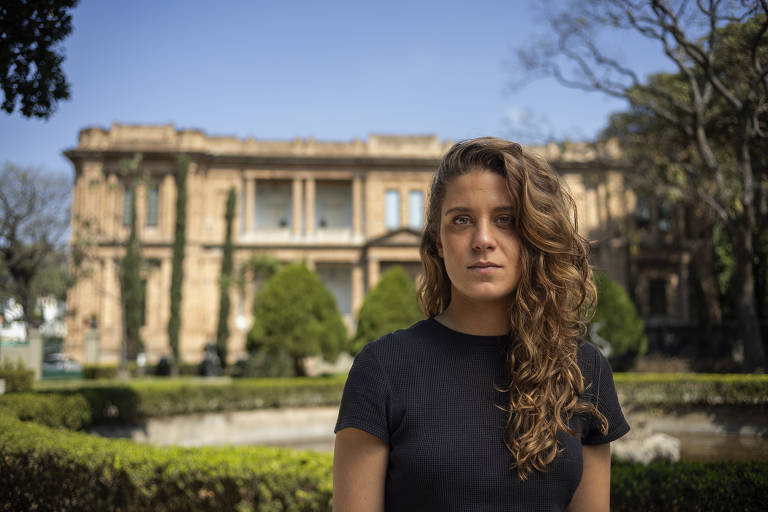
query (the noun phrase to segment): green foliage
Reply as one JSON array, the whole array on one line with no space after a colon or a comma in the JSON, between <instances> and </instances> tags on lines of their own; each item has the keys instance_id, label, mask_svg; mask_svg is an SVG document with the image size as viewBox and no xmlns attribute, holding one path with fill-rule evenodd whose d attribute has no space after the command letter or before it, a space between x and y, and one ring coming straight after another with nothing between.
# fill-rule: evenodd
<instances>
[{"instance_id":1,"label":"green foliage","mask_svg":"<svg viewBox=\"0 0 768 512\"><path fill-rule=\"evenodd\" d=\"M340 401L346 377L328 377L330 378L256 379L243 378L230 382L211 381L194 378L156 379L135 380L128 384L121 382L83 382L80 386L44 383L38 388L39 393L64 397L78 396L84 398L89 419L94 424L115 422L122 423L135 423L144 418L196 413L236 411L280 407L301 407L327 405L337 405Z\"/></svg>"},{"instance_id":2,"label":"green foliage","mask_svg":"<svg viewBox=\"0 0 768 512\"><path fill-rule=\"evenodd\" d=\"M647 466L614 461L611 468L611 509L617 511L734 511L752 511L763 510L768 499L768 463L760 462L655 462Z\"/></svg>"},{"instance_id":3,"label":"green foliage","mask_svg":"<svg viewBox=\"0 0 768 512\"><path fill-rule=\"evenodd\" d=\"M636 357L645 353L647 346L647 338L644 331L644 324L628 294L620 285L601 273L595 272L594 276L598 295L597 305L594 317L590 325L589 334L593 342L600 346L600 340L594 338L598 337L610 344L610 352L609 359L614 370L623 370L631 367Z\"/></svg>"},{"instance_id":4,"label":"green foliage","mask_svg":"<svg viewBox=\"0 0 768 512\"><path fill-rule=\"evenodd\" d=\"M256 299L254 309L254 325L249 334L247 344L249 352L254 353L260 350L267 350L273 353L283 351L293 358L297 376L305 374L301 358L322 354L327 360L335 360L346 344L347 333L333 296L323 284L318 276L300 263L294 263L283 267L264 285Z\"/></svg>"},{"instance_id":5,"label":"green foliage","mask_svg":"<svg viewBox=\"0 0 768 512\"><path fill-rule=\"evenodd\" d=\"M4 358L0 368L0 378L5 381L5 393L28 391L32 389L34 378L34 371L31 369L27 369L20 358L16 363Z\"/></svg>"},{"instance_id":6,"label":"green foliage","mask_svg":"<svg viewBox=\"0 0 768 512\"><path fill-rule=\"evenodd\" d=\"M170 313L168 327L169 342L174 361L180 362L179 337L181 322L182 288L184 276L184 271L183 267L185 255L186 239L187 179L189 159L185 153L177 157L175 172L175 181L177 193L175 215L175 224L172 263L172 271L170 293Z\"/></svg>"},{"instance_id":7,"label":"green foliage","mask_svg":"<svg viewBox=\"0 0 768 512\"><path fill-rule=\"evenodd\" d=\"M48 510L53 502L61 511L144 510L167 511L190 510L230 511L331 511L332 487L331 475L332 459L330 455L262 447L194 448L158 448L121 440L107 440L79 433L53 430L41 425L22 423L11 417L0 415L0 473L4 477L0 489L0 501L10 510Z\"/></svg>"},{"instance_id":8,"label":"green foliage","mask_svg":"<svg viewBox=\"0 0 768 512\"><path fill-rule=\"evenodd\" d=\"M332 456L325 454L261 447L188 448L160 448L142 445L140 449L130 441L104 439L79 433L56 430L32 423L23 423L9 415L0 413L0 472L4 477L0 492L0 501L14 510L45 509L54 502L59 510L95 511L100 510L179 510L330 511L332 494ZM656 462L646 466L614 460L611 470L611 501L613 511L761 510L768 498L768 464L764 462Z\"/></svg>"},{"instance_id":9,"label":"green foliage","mask_svg":"<svg viewBox=\"0 0 768 512\"><path fill-rule=\"evenodd\" d=\"M669 407L685 405L711 406L716 405L743 406L768 406L768 375L732 374L697 374L691 373L677 374L616 373L614 376L617 389L624 403Z\"/></svg>"},{"instance_id":10,"label":"green foliage","mask_svg":"<svg viewBox=\"0 0 768 512\"><path fill-rule=\"evenodd\" d=\"M20 103L20 113L26 117L49 118L55 110L57 102L70 98L69 85L61 66L64 59L62 41L72 32L72 19L71 12L78 0L50 0L46 2L12 2L0 9L0 31L3 50L0 54L0 74L3 78L1 85L4 95L2 109L11 115Z\"/></svg>"},{"instance_id":11,"label":"green foliage","mask_svg":"<svg viewBox=\"0 0 768 512\"><path fill-rule=\"evenodd\" d=\"M61 298L72 283L72 277L66 268L66 256L61 246L65 234L69 226L69 210L71 186L70 180L66 176L49 174L34 168L19 167L7 162L0 167L0 277L0 300L14 298L22 308L23 319L28 322L37 323L41 318L35 310L38 297L52 295Z\"/></svg>"},{"instance_id":12,"label":"green foliage","mask_svg":"<svg viewBox=\"0 0 768 512\"><path fill-rule=\"evenodd\" d=\"M230 188L227 198L225 216L226 234L223 249L222 264L219 282L220 290L219 313L216 340L216 350L222 365L226 366L228 351L227 345L229 336L230 290L233 278L233 249L232 234L233 224L236 202L235 188Z\"/></svg>"},{"instance_id":13,"label":"green foliage","mask_svg":"<svg viewBox=\"0 0 768 512\"><path fill-rule=\"evenodd\" d=\"M129 181L131 205L130 210L130 234L126 246L126 251L120 267L121 302L122 301L126 358L130 361L134 361L139 352L143 351L143 342L140 335L140 329L143 322L145 298L140 274L142 262L140 251L140 243L137 236L136 203L136 183L139 178L139 170L141 163L142 156L138 154L130 161L122 162L123 171L127 176Z\"/></svg>"},{"instance_id":14,"label":"green foliage","mask_svg":"<svg viewBox=\"0 0 768 512\"><path fill-rule=\"evenodd\" d=\"M48 394L34 393L17 393L13 394L0 396L0 415L9 415L23 421L30 421L52 427L70 430L78 430L90 424L92 419L90 406L85 398L81 395L62 396L55 393Z\"/></svg>"},{"instance_id":15,"label":"green foliage","mask_svg":"<svg viewBox=\"0 0 768 512\"><path fill-rule=\"evenodd\" d=\"M361 350L365 344L395 330L406 328L415 322L423 318L418 306L416 289L411 279L402 267L396 266L384 273L379 282L368 294L365 299L358 315L358 322L356 334L353 340L351 350L355 354Z\"/></svg>"}]
</instances>

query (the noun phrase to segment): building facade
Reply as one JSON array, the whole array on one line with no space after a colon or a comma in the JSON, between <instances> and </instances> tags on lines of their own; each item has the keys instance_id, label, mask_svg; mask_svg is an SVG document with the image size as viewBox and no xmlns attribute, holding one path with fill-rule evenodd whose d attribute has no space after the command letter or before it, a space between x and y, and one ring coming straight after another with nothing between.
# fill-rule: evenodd
<instances>
[{"instance_id":1,"label":"building facade","mask_svg":"<svg viewBox=\"0 0 768 512\"><path fill-rule=\"evenodd\" d=\"M144 263L145 313L142 335L150 363L170 353L167 334L176 194L174 165L181 152L189 156L187 220L180 347L183 360L199 361L204 345L215 339L226 198L232 187L238 199L233 229L235 272L255 256L268 255L281 262L303 261L315 271L332 292L351 332L364 296L389 266L403 265L415 278L420 271L418 248L432 174L451 142L442 142L435 136L369 136L367 140L328 142L305 139L271 141L210 136L199 130L178 130L172 125L113 125L108 129L94 127L81 130L77 146L64 152L75 168L71 227L72 241L89 241L84 275L69 292L66 352L82 362L116 363L120 357L122 325L118 272L129 230L130 190L120 163L140 152L143 178L136 189L136 216ZM593 242L592 262L624 285L650 289L643 279L654 279L655 292L664 271L648 274L639 282L628 274L633 267L627 232L633 225L636 198L625 186L624 173L616 164L616 149L608 146L552 144L530 149L546 158L565 180L578 206L580 232ZM242 286L231 287L230 355L234 360L244 353L258 281L250 279ZM666 280L664 294L686 286L679 278Z\"/></svg>"}]
</instances>

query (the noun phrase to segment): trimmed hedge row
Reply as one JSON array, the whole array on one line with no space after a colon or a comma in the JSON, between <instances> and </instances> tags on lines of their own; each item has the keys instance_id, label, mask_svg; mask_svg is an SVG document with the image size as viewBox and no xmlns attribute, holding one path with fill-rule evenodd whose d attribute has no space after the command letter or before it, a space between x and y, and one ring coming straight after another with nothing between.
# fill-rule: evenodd
<instances>
[{"instance_id":1,"label":"trimmed hedge row","mask_svg":"<svg viewBox=\"0 0 768 512\"><path fill-rule=\"evenodd\" d=\"M78 433L55 430L31 423L24 423L0 413L0 502L9 510L48 510L53 503L61 511L140 510L176 511L184 510L295 511L331 511L332 491L332 458L330 454L291 451L287 449L258 447L190 448L157 448L120 440L109 440ZM768 499L768 462L730 463L659 462L647 466L614 461L612 468L611 509L618 511L761 510Z\"/></svg>"},{"instance_id":2,"label":"trimmed hedge row","mask_svg":"<svg viewBox=\"0 0 768 512\"><path fill-rule=\"evenodd\" d=\"M346 378L342 377L275 379L240 379L233 381L207 381L203 379L142 380L126 384L89 383L77 388L64 386L51 387L35 393L16 394L17 400L31 403L36 400L36 395L53 395L63 397L80 397L85 400L75 407L87 409L87 420L81 426L110 422L133 423L143 418L197 413L248 410L282 407L338 405ZM12 395L0 396L0 409Z\"/></svg>"},{"instance_id":3,"label":"trimmed hedge row","mask_svg":"<svg viewBox=\"0 0 768 512\"><path fill-rule=\"evenodd\" d=\"M616 387L622 402L643 405L669 406L688 405L757 405L768 404L768 375L734 374L664 374L618 373L615 376Z\"/></svg>"},{"instance_id":4,"label":"trimmed hedge row","mask_svg":"<svg viewBox=\"0 0 768 512\"><path fill-rule=\"evenodd\" d=\"M120 440L109 440L74 432L58 431L37 424L21 422L0 413L0 508L7 510L48 510L52 508L63 511L142 510L169 511L204 510L217 511L289 511L293 512L332 511L331 455L264 447L210 448L158 448Z\"/></svg>"},{"instance_id":5,"label":"trimmed hedge row","mask_svg":"<svg viewBox=\"0 0 768 512\"><path fill-rule=\"evenodd\" d=\"M768 462L677 462L659 461L646 466L639 464L613 461L611 473L611 509L619 512L628 511L658 512L677 511L763 511L768 500Z\"/></svg>"},{"instance_id":6,"label":"trimmed hedge row","mask_svg":"<svg viewBox=\"0 0 768 512\"><path fill-rule=\"evenodd\" d=\"M9 416L24 421L29 421L52 427L70 430L78 430L90 424L92 416L90 407L86 399L82 395L62 396L54 394L26 393L16 393L0 397L0 417Z\"/></svg>"}]
</instances>

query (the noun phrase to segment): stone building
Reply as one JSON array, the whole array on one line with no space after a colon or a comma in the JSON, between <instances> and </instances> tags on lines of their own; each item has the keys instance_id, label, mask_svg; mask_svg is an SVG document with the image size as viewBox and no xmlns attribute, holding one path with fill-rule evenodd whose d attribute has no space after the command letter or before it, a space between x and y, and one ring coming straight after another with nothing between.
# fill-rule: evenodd
<instances>
[{"instance_id":1,"label":"stone building","mask_svg":"<svg viewBox=\"0 0 768 512\"><path fill-rule=\"evenodd\" d=\"M315 270L334 295L350 331L366 292L376 284L382 272L394 265L402 265L415 277L420 271L418 245L432 173L451 142L442 142L435 136L369 136L367 140L330 142L302 139L275 141L210 136L199 130L176 129L173 125L113 125L108 129L92 127L81 130L77 147L65 151L75 170L71 231L73 239L87 237L92 241L87 275L68 294L67 353L84 362L113 363L119 361L122 324L117 270L128 234L129 204L127 183L121 172L121 162L140 152L143 156L141 168L147 178L136 188L138 230L144 262L143 281L146 287L145 315L142 335L150 363L169 353L167 330L176 193L173 167L180 152L189 155L187 240L182 305L181 351L183 360L198 361L205 343L215 339L218 310L218 285L225 229L224 212L228 190L234 187L239 201L234 222L235 270L254 255L267 254L282 262L301 260ZM577 203L580 232L593 241L592 262L626 285L655 291L666 270L649 274L639 284L629 273L633 267L626 233L634 218L635 200L615 162L616 148L587 145L550 146L531 148L549 161L566 181ZM233 359L243 355L257 283L231 289L230 354ZM666 280L663 293L668 295L688 284Z\"/></svg>"}]
</instances>

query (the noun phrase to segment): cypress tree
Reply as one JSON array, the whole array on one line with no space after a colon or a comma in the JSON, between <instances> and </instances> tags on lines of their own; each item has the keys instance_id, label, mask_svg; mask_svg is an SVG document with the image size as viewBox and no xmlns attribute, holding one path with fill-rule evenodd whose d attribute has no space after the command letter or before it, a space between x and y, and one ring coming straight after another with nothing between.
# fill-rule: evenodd
<instances>
[{"instance_id":1,"label":"cypress tree","mask_svg":"<svg viewBox=\"0 0 768 512\"><path fill-rule=\"evenodd\" d=\"M230 310L230 302L229 291L233 276L233 257L232 226L234 217L236 200L235 190L233 186L229 191L227 199L225 215L226 233L223 249L222 266L219 283L220 287L220 303L216 342L216 347L217 353L223 366L226 366L227 355L228 351L227 344L229 333L228 319Z\"/></svg>"},{"instance_id":2,"label":"cypress tree","mask_svg":"<svg viewBox=\"0 0 768 512\"><path fill-rule=\"evenodd\" d=\"M189 159L187 155L183 154L176 159L175 178L177 194L175 217L175 229L172 262L172 272L170 294L170 314L168 326L169 344L176 364L180 363L179 339L181 320L182 285L184 276L183 264L185 255L186 231L187 178Z\"/></svg>"},{"instance_id":3,"label":"cypress tree","mask_svg":"<svg viewBox=\"0 0 768 512\"><path fill-rule=\"evenodd\" d=\"M139 178L139 171L141 160L141 155L137 153L131 161L123 163L123 168L127 177L131 202L130 209L130 232L126 247L126 251L120 267L121 298L123 314L124 356L121 360L122 365L127 361L135 361L137 354L143 350L143 342L140 336L140 329L143 322L144 292L140 274L142 264L140 250L140 244L137 234L136 203L136 185Z\"/></svg>"}]
</instances>

